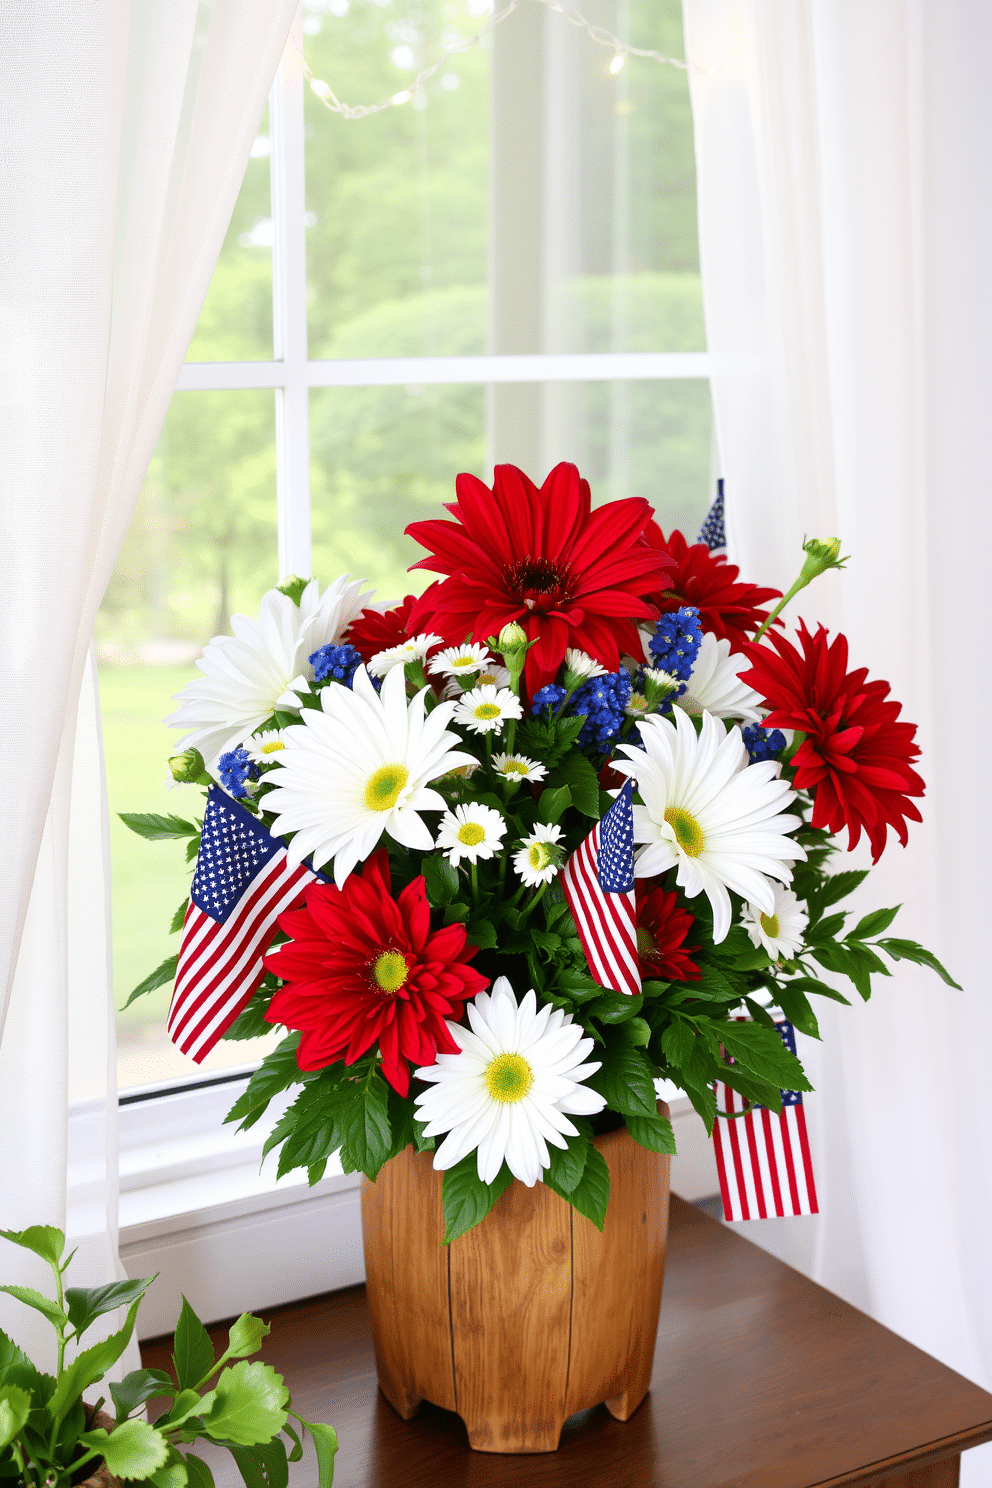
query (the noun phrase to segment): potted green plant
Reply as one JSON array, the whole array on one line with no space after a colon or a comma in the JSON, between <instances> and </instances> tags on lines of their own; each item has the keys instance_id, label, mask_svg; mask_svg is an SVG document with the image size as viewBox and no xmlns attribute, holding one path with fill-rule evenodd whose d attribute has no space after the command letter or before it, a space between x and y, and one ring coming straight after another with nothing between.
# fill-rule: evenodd
<instances>
[{"instance_id":1,"label":"potted green plant","mask_svg":"<svg viewBox=\"0 0 992 1488\"><path fill-rule=\"evenodd\" d=\"M337 1442L331 1426L305 1421L293 1411L287 1385L273 1367L259 1360L248 1362L271 1329L261 1319L245 1313L231 1326L227 1350L217 1359L208 1331L185 1299L175 1332L173 1359L175 1380L162 1370L138 1369L108 1387L115 1415L102 1412L105 1395L88 1405L82 1395L98 1385L129 1344L140 1304L151 1279L128 1280L94 1288L64 1287L64 1276L75 1252L66 1257L64 1232L52 1226L32 1226L22 1231L2 1230L0 1236L42 1257L55 1277L53 1297L24 1286L4 1285L0 1290L42 1313L55 1329L58 1348L56 1374L44 1374L10 1338L0 1330L0 1483L29 1488L66 1488L70 1485L107 1488L123 1479L146 1481L158 1488L211 1488L214 1479L207 1463L187 1448L200 1438L227 1446L249 1488L286 1488L289 1462L300 1460L303 1445L289 1418L310 1432L316 1449L319 1488L330 1488ZM85 1349L77 1346L98 1318L125 1305L129 1309L123 1328ZM167 1397L169 1406L152 1424L143 1417L142 1406L155 1397ZM66 1363L68 1347L75 1346L75 1356Z\"/></svg>"}]
</instances>

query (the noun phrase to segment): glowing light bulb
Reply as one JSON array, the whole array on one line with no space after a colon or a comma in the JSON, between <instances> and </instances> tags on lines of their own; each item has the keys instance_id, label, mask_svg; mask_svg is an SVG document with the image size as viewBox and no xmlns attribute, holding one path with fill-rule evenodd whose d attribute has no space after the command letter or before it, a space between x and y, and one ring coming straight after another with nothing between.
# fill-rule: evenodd
<instances>
[{"instance_id":1,"label":"glowing light bulb","mask_svg":"<svg viewBox=\"0 0 992 1488\"><path fill-rule=\"evenodd\" d=\"M611 75L615 76L621 71L625 64L626 59L622 54L617 54L612 59L609 65L609 71Z\"/></svg>"},{"instance_id":2,"label":"glowing light bulb","mask_svg":"<svg viewBox=\"0 0 992 1488\"><path fill-rule=\"evenodd\" d=\"M313 79L310 83L311 90L321 99L325 99L331 95L331 88L325 81L318 79Z\"/></svg>"},{"instance_id":3,"label":"glowing light bulb","mask_svg":"<svg viewBox=\"0 0 992 1488\"><path fill-rule=\"evenodd\" d=\"M409 102L413 95L410 90L403 90L393 95L389 102L395 106L401 105Z\"/></svg>"}]
</instances>

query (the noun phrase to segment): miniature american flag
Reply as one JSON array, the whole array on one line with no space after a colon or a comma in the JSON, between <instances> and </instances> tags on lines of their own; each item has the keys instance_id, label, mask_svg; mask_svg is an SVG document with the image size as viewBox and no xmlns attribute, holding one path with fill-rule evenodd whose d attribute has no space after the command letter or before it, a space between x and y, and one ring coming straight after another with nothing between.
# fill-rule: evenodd
<instances>
[{"instance_id":1,"label":"miniature american flag","mask_svg":"<svg viewBox=\"0 0 992 1488\"><path fill-rule=\"evenodd\" d=\"M732 1120L716 1120L713 1136L725 1220L732 1221L819 1213L801 1092L782 1091L783 1110L780 1116L763 1107L751 1106L726 1084L716 1083L717 1111L747 1113ZM794 1030L788 1020L776 1024L783 1042L792 1054L796 1052Z\"/></svg>"},{"instance_id":2,"label":"miniature american flag","mask_svg":"<svg viewBox=\"0 0 992 1488\"><path fill-rule=\"evenodd\" d=\"M642 992L636 940L636 916L634 886L632 784L628 779L604 817L570 857L562 874L562 884L593 978L603 986L636 996Z\"/></svg>"},{"instance_id":3,"label":"miniature american flag","mask_svg":"<svg viewBox=\"0 0 992 1488\"><path fill-rule=\"evenodd\" d=\"M717 482L717 495L703 523L696 541L705 545L714 554L726 554L724 481L721 477Z\"/></svg>"},{"instance_id":4,"label":"miniature american flag","mask_svg":"<svg viewBox=\"0 0 992 1488\"><path fill-rule=\"evenodd\" d=\"M307 866L288 866L286 845L215 785L209 793L189 908L186 914L168 1025L170 1040L198 1063L207 1055L249 1001L264 976L263 957L275 932L277 917L299 899L307 884L324 878Z\"/></svg>"}]
</instances>

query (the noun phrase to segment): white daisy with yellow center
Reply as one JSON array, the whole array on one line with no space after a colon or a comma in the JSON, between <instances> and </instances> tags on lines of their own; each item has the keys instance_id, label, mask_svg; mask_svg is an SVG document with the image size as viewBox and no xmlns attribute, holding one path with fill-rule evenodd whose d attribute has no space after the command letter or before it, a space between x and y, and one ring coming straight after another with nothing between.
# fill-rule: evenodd
<instances>
[{"instance_id":1,"label":"white daisy with yellow center","mask_svg":"<svg viewBox=\"0 0 992 1488\"><path fill-rule=\"evenodd\" d=\"M565 655L565 685L572 690L586 680L607 674L607 669L585 652L576 648L567 648Z\"/></svg>"},{"instance_id":2,"label":"white daisy with yellow center","mask_svg":"<svg viewBox=\"0 0 992 1488\"><path fill-rule=\"evenodd\" d=\"M305 709L301 723L285 730L286 749L277 755L279 767L266 778L275 786L265 799L266 810L276 812L275 834L296 833L287 851L291 865L312 855L316 869L333 860L335 881L340 888L358 862L368 858L385 832L403 846L430 851L435 842L419 812L446 810L444 798L427 784L459 767L475 763L473 757L452 747L460 742L456 734L447 730L455 705L440 703L427 715L424 688L407 703L405 677L401 667L388 672L377 695L364 667L356 669L351 689L337 685L321 691L321 711Z\"/></svg>"},{"instance_id":3,"label":"white daisy with yellow center","mask_svg":"<svg viewBox=\"0 0 992 1488\"><path fill-rule=\"evenodd\" d=\"M439 1055L434 1065L417 1069L416 1076L432 1087L416 1096L419 1120L426 1122L425 1136L446 1136L434 1153L433 1165L436 1170L451 1168L475 1150L478 1176L483 1183L493 1183L505 1160L513 1176L531 1188L550 1165L548 1143L566 1150L568 1137L580 1134L568 1115L592 1116L603 1108L606 1099L582 1083L600 1067L599 1062L585 1062L594 1045L570 1016L546 1003L538 1009L534 990L528 991L519 1004L507 977L497 978L490 994L480 993L467 1007L470 1029L448 1021L447 1026L461 1052Z\"/></svg>"},{"instance_id":4,"label":"white daisy with yellow center","mask_svg":"<svg viewBox=\"0 0 992 1488\"><path fill-rule=\"evenodd\" d=\"M257 733L245 742L244 746L251 760L259 766L271 765L279 762L279 756L286 750L286 730L274 729Z\"/></svg>"},{"instance_id":5,"label":"white daisy with yellow center","mask_svg":"<svg viewBox=\"0 0 992 1488\"><path fill-rule=\"evenodd\" d=\"M713 909L715 943L723 942L730 928L732 913L729 889L757 905L763 913L775 913L774 879L790 882L793 862L806 856L804 849L788 837L802 822L790 809L796 798L788 782L778 777L779 765L772 760L750 765L741 734L704 711L698 736L690 716L675 708L673 722L655 713L638 724L644 748L620 745L625 760L613 759L614 768L634 779L644 804L633 806L634 842L642 845L635 862L636 877L653 877L677 868L676 882L691 899L705 892Z\"/></svg>"},{"instance_id":6,"label":"white daisy with yellow center","mask_svg":"<svg viewBox=\"0 0 992 1488\"><path fill-rule=\"evenodd\" d=\"M769 914L750 901L742 908L741 923L755 947L763 947L773 959L792 959L801 949L809 915L804 905L792 890L773 884L774 908Z\"/></svg>"},{"instance_id":7,"label":"white daisy with yellow center","mask_svg":"<svg viewBox=\"0 0 992 1488\"><path fill-rule=\"evenodd\" d=\"M456 807L442 818L438 831L437 844L455 868L464 859L473 864L482 859L491 859L500 848L507 829L506 821L498 810L478 803L467 803Z\"/></svg>"},{"instance_id":8,"label":"white daisy with yellow center","mask_svg":"<svg viewBox=\"0 0 992 1488\"><path fill-rule=\"evenodd\" d=\"M394 669L415 662L423 663L429 650L440 642L440 637L432 633L422 633L405 642L384 650L373 656L367 665L370 674L379 677L384 677Z\"/></svg>"},{"instance_id":9,"label":"white daisy with yellow center","mask_svg":"<svg viewBox=\"0 0 992 1488\"><path fill-rule=\"evenodd\" d=\"M532 834L522 839L520 847L513 857L513 867L527 887L536 887L550 882L558 872L563 858L563 851L558 845L562 836L562 829L556 825L538 824Z\"/></svg>"},{"instance_id":10,"label":"white daisy with yellow center","mask_svg":"<svg viewBox=\"0 0 992 1488\"><path fill-rule=\"evenodd\" d=\"M522 705L517 697L507 688L498 688L494 685L484 684L464 693L455 706L454 721L478 735L501 730L508 719L519 720L523 715Z\"/></svg>"},{"instance_id":11,"label":"white daisy with yellow center","mask_svg":"<svg viewBox=\"0 0 992 1488\"><path fill-rule=\"evenodd\" d=\"M547 768L539 762L521 754L500 753L493 756L492 764L498 774L511 782L536 782L541 780L547 775Z\"/></svg>"},{"instance_id":12,"label":"white daisy with yellow center","mask_svg":"<svg viewBox=\"0 0 992 1488\"><path fill-rule=\"evenodd\" d=\"M443 649L432 658L428 670L431 674L451 678L466 678L486 669L494 662L486 646L472 643Z\"/></svg>"}]
</instances>

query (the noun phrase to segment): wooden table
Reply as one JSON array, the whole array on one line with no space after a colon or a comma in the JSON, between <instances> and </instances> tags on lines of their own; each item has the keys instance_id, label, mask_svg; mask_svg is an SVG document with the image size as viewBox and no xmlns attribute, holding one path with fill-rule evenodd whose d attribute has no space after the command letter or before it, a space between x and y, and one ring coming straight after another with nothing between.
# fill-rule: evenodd
<instances>
[{"instance_id":1,"label":"wooden table","mask_svg":"<svg viewBox=\"0 0 992 1488\"><path fill-rule=\"evenodd\" d=\"M332 1423L340 1436L334 1488L557 1488L823 1488L854 1484L891 1488L955 1488L961 1450L992 1439L992 1396L688 1204L673 1197L668 1262L651 1394L627 1424L616 1423L601 1406L567 1422L558 1453L524 1457L472 1453L458 1417L426 1405L412 1422L401 1421L377 1391L363 1287L274 1310L264 1356L285 1374L300 1414ZM241 1481L229 1458L209 1452L219 1488L234 1488ZM317 1481L312 1459L297 1466L290 1488L310 1488ZM146 1365L164 1367L169 1345L156 1341L143 1349Z\"/></svg>"}]
</instances>

